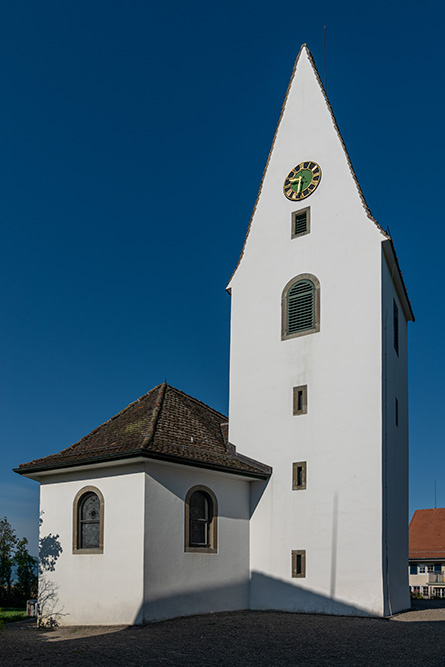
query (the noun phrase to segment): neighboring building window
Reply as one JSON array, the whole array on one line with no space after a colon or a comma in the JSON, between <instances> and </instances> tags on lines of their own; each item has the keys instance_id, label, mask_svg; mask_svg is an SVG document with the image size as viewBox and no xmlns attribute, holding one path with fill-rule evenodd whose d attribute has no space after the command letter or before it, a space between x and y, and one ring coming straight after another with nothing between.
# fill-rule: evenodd
<instances>
[{"instance_id":1,"label":"neighboring building window","mask_svg":"<svg viewBox=\"0 0 445 667\"><path fill-rule=\"evenodd\" d=\"M301 385L303 386L293 387L293 415L298 415L307 414L307 385Z\"/></svg>"},{"instance_id":2,"label":"neighboring building window","mask_svg":"<svg viewBox=\"0 0 445 667\"><path fill-rule=\"evenodd\" d=\"M103 553L104 505L104 500L100 491L95 487L88 486L81 489L76 495L73 505L73 553Z\"/></svg>"},{"instance_id":3,"label":"neighboring building window","mask_svg":"<svg viewBox=\"0 0 445 667\"><path fill-rule=\"evenodd\" d=\"M292 225L291 238L305 235L310 232L310 207L308 207L292 213Z\"/></svg>"},{"instance_id":4,"label":"neighboring building window","mask_svg":"<svg viewBox=\"0 0 445 667\"><path fill-rule=\"evenodd\" d=\"M292 550L292 578L305 578L306 574L306 550Z\"/></svg>"},{"instance_id":5,"label":"neighboring building window","mask_svg":"<svg viewBox=\"0 0 445 667\"><path fill-rule=\"evenodd\" d=\"M441 573L442 571L442 569L441 564L434 564L434 573Z\"/></svg>"},{"instance_id":6,"label":"neighboring building window","mask_svg":"<svg viewBox=\"0 0 445 667\"><path fill-rule=\"evenodd\" d=\"M399 399L395 398L395 424L397 428L398 426L398 421L399 423L398 415L399 417L398 404L398 400Z\"/></svg>"},{"instance_id":7,"label":"neighboring building window","mask_svg":"<svg viewBox=\"0 0 445 667\"><path fill-rule=\"evenodd\" d=\"M428 564L427 567L428 574L429 573L433 573L434 571L434 566L432 564Z\"/></svg>"},{"instance_id":8,"label":"neighboring building window","mask_svg":"<svg viewBox=\"0 0 445 667\"><path fill-rule=\"evenodd\" d=\"M398 307L394 299L393 304L393 322L394 344L394 348L397 354L398 356L399 354L399 326Z\"/></svg>"},{"instance_id":9,"label":"neighboring building window","mask_svg":"<svg viewBox=\"0 0 445 667\"><path fill-rule=\"evenodd\" d=\"M411 589L413 593L420 593L420 586L412 586Z\"/></svg>"},{"instance_id":10,"label":"neighboring building window","mask_svg":"<svg viewBox=\"0 0 445 667\"><path fill-rule=\"evenodd\" d=\"M423 588L422 586L422 594L424 597L428 597L428 586L424 586Z\"/></svg>"},{"instance_id":11,"label":"neighboring building window","mask_svg":"<svg viewBox=\"0 0 445 667\"><path fill-rule=\"evenodd\" d=\"M418 571L417 565L413 564L415 565L410 565L410 574L413 575L417 575Z\"/></svg>"},{"instance_id":12,"label":"neighboring building window","mask_svg":"<svg viewBox=\"0 0 445 667\"><path fill-rule=\"evenodd\" d=\"M307 469L307 462L298 462L293 464L293 484L292 486L293 490L302 490L306 489L306 481L307 477L306 473Z\"/></svg>"},{"instance_id":13,"label":"neighboring building window","mask_svg":"<svg viewBox=\"0 0 445 667\"><path fill-rule=\"evenodd\" d=\"M317 332L320 330L320 285L318 279L309 274L302 274L292 279L285 287L282 294L282 340L286 339Z\"/></svg>"},{"instance_id":14,"label":"neighboring building window","mask_svg":"<svg viewBox=\"0 0 445 667\"><path fill-rule=\"evenodd\" d=\"M426 573L426 569L425 565L420 565L419 568L419 574L423 574Z\"/></svg>"},{"instance_id":15,"label":"neighboring building window","mask_svg":"<svg viewBox=\"0 0 445 667\"><path fill-rule=\"evenodd\" d=\"M203 486L196 486L188 491L185 503L185 551L189 552L212 553L217 553L217 501L215 496L211 490Z\"/></svg>"}]
</instances>

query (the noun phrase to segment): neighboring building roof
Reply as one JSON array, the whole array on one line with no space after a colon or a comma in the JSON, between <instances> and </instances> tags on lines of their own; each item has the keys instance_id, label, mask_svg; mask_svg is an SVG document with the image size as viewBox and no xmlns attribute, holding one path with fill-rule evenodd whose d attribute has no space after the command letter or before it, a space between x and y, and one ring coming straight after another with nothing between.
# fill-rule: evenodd
<instances>
[{"instance_id":1,"label":"neighboring building roof","mask_svg":"<svg viewBox=\"0 0 445 667\"><path fill-rule=\"evenodd\" d=\"M439 508L435 509L430 509L416 510L410 523L409 530L409 559L416 559L439 558L445 558L445 508Z\"/></svg>"},{"instance_id":2,"label":"neighboring building roof","mask_svg":"<svg viewBox=\"0 0 445 667\"><path fill-rule=\"evenodd\" d=\"M227 417L194 398L164 383L154 388L76 443L58 453L20 465L15 471L21 474L28 474L69 467L142 456L188 465L209 468L264 479L270 476L272 469L268 466L238 454L235 447L227 442Z\"/></svg>"}]
</instances>

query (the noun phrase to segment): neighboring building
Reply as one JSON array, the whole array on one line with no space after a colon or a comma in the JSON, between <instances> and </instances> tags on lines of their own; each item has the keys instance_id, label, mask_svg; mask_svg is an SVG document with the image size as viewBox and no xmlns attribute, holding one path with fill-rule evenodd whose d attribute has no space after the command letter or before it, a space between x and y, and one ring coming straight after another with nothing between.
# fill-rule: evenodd
<instances>
[{"instance_id":1,"label":"neighboring building","mask_svg":"<svg viewBox=\"0 0 445 667\"><path fill-rule=\"evenodd\" d=\"M430 509L416 510L410 523L409 530L409 579L410 591L421 595L426 598L445 598L445 507L437 509Z\"/></svg>"},{"instance_id":2,"label":"neighboring building","mask_svg":"<svg viewBox=\"0 0 445 667\"><path fill-rule=\"evenodd\" d=\"M232 297L229 432L226 437L225 417L175 389L162 384L75 445L55 455L20 466L18 472L41 481L42 533L59 534L63 550L50 577L68 616L60 618L62 623L131 623L201 612L243 608L385 616L409 607L407 572L408 452L407 322L414 319L390 236L374 220L366 204L312 58L305 44L297 57L241 255L228 287ZM239 456L231 442L250 458Z\"/></svg>"}]
</instances>

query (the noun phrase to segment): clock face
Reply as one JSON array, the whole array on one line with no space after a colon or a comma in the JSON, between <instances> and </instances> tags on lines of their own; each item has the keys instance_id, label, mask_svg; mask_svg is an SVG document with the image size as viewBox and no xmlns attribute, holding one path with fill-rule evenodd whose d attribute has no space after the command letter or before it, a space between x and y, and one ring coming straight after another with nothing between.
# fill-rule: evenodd
<instances>
[{"instance_id":1,"label":"clock face","mask_svg":"<svg viewBox=\"0 0 445 667\"><path fill-rule=\"evenodd\" d=\"M292 201L299 201L304 199L314 192L318 185L321 179L321 169L314 161L307 161L301 163L292 169L286 178L284 182L283 190L286 197Z\"/></svg>"}]
</instances>

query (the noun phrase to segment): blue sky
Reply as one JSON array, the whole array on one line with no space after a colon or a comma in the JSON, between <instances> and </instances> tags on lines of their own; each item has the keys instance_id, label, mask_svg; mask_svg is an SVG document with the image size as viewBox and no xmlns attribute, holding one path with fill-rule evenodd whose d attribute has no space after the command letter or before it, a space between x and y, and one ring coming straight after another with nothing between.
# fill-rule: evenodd
<instances>
[{"instance_id":1,"label":"blue sky","mask_svg":"<svg viewBox=\"0 0 445 667\"><path fill-rule=\"evenodd\" d=\"M355 3L224 2L162 3L112 1L9 0L0 6L0 217L2 226L0 315L2 458L0 474L0 516L7 515L20 536L26 535L36 551L38 518L38 484L18 476L10 470L20 463L55 452L70 445L163 379L226 413L228 397L229 297L224 290L240 252L294 61L302 43L306 41L323 73L323 25L327 26L328 94L370 210L384 228L390 226L417 321L410 328L410 510L434 506L434 481L437 477L437 506L445 506L445 483L438 473L445 465L442 421L444 362L442 351L442 274L444 145L443 124L443 7L437 3Z\"/></svg>"}]
</instances>

